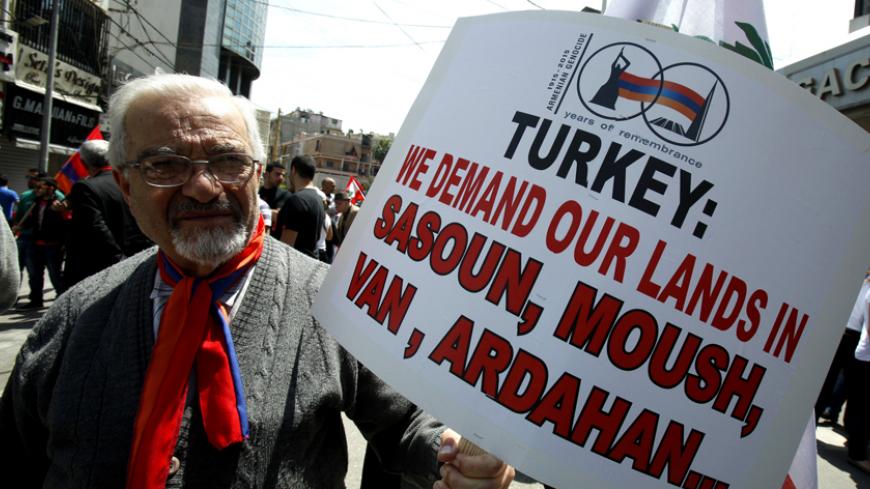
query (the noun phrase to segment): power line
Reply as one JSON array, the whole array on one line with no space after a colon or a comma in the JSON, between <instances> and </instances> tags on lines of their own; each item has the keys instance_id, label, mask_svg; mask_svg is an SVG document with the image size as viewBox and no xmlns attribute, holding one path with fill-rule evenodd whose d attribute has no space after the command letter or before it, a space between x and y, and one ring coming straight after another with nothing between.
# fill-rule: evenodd
<instances>
[{"instance_id":1,"label":"power line","mask_svg":"<svg viewBox=\"0 0 870 489\"><path fill-rule=\"evenodd\" d=\"M135 47L144 46L141 42L132 46L128 46L121 40L119 36L109 31L109 35L113 37L121 46L139 59L147 65L151 65L153 63L143 57L138 53L134 49ZM117 49L114 54L116 54L123 49Z\"/></svg>"},{"instance_id":2,"label":"power line","mask_svg":"<svg viewBox=\"0 0 870 489\"><path fill-rule=\"evenodd\" d=\"M141 17L137 15L136 18L138 20L140 28L150 44L154 45L154 41L150 35L150 34L142 21ZM158 49L156 50L162 54L164 54ZM146 44L143 41L142 45ZM168 60L168 56L166 56L167 61Z\"/></svg>"},{"instance_id":3,"label":"power line","mask_svg":"<svg viewBox=\"0 0 870 489\"><path fill-rule=\"evenodd\" d=\"M501 5L491 0L483 0L503 10L508 10L508 9Z\"/></svg>"},{"instance_id":4,"label":"power line","mask_svg":"<svg viewBox=\"0 0 870 489\"><path fill-rule=\"evenodd\" d=\"M309 11L281 5L271 4L269 2L258 0L252 0L253 3L264 4L271 7L311 16L315 16L348 21L366 23L385 25L391 25L407 27L432 28L450 29L453 26L424 24L413 24L389 22L351 17L341 16L317 12Z\"/></svg>"},{"instance_id":5,"label":"power line","mask_svg":"<svg viewBox=\"0 0 870 489\"><path fill-rule=\"evenodd\" d=\"M155 31L164 39L171 45L173 41L168 37L158 28L153 24L131 4L129 0L122 0L128 9L132 10L137 17L141 22L143 21Z\"/></svg>"},{"instance_id":6,"label":"power line","mask_svg":"<svg viewBox=\"0 0 870 489\"><path fill-rule=\"evenodd\" d=\"M393 21L393 25L394 25L410 40L418 47L421 51L425 49L407 32L398 24L394 22L392 18L378 5L378 3L373 1L372 3L375 5L388 20Z\"/></svg>"},{"instance_id":7,"label":"power line","mask_svg":"<svg viewBox=\"0 0 870 489\"><path fill-rule=\"evenodd\" d=\"M544 7L541 6L535 3L531 0L526 0L528 3L538 8L538 9L545 10Z\"/></svg>"},{"instance_id":8,"label":"power line","mask_svg":"<svg viewBox=\"0 0 870 489\"><path fill-rule=\"evenodd\" d=\"M147 47L146 43L140 40L132 34L110 16L105 17L120 29L121 32L136 42L135 47L141 47L144 51L164 64L169 68L175 64L167 58L163 53L157 50L160 54L160 55L155 54L152 50ZM114 36L125 48L132 49L121 41L119 36ZM156 44L155 42L151 41L151 44ZM110 28L109 32L111 32Z\"/></svg>"}]
</instances>

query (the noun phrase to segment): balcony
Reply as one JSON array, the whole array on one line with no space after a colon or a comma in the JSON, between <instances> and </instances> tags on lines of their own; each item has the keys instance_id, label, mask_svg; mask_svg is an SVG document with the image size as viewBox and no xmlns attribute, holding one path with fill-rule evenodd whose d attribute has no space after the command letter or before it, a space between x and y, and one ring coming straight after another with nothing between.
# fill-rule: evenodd
<instances>
[{"instance_id":1,"label":"balcony","mask_svg":"<svg viewBox=\"0 0 870 489\"><path fill-rule=\"evenodd\" d=\"M102 62L105 58L106 43L108 32L107 14L90 0L65 0L60 3L57 59L97 76L102 74ZM50 2L39 0L18 0L15 4L13 28L19 33L19 42L27 46L45 53L49 53L50 27L48 22L35 26L29 20L35 17L47 20L51 18Z\"/></svg>"}]
</instances>

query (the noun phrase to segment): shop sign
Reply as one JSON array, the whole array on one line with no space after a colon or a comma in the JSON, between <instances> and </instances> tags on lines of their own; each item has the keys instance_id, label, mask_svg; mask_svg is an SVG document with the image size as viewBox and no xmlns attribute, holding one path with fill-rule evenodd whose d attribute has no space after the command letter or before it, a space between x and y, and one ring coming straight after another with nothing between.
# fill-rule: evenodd
<instances>
[{"instance_id":1,"label":"shop sign","mask_svg":"<svg viewBox=\"0 0 870 489\"><path fill-rule=\"evenodd\" d=\"M34 140L40 140L41 131L44 95L8 83L5 96L4 125L4 131L7 135ZM52 109L51 144L55 144L75 148L80 145L91 130L97 125L99 113L61 100L54 100Z\"/></svg>"},{"instance_id":2,"label":"shop sign","mask_svg":"<svg viewBox=\"0 0 870 489\"><path fill-rule=\"evenodd\" d=\"M56 60L55 67L54 90L59 94L75 98L90 104L96 104L100 93L102 83L99 77L86 72L62 61ZM18 61L15 72L17 79L34 86L43 87L47 86L47 76L48 58L47 54L24 45L20 45L18 51Z\"/></svg>"}]
</instances>

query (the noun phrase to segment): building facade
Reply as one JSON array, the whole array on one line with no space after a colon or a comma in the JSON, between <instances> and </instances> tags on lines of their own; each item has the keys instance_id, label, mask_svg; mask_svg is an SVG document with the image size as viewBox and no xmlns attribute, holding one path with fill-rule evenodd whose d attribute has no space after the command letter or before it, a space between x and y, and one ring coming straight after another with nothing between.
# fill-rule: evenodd
<instances>
[{"instance_id":1,"label":"building facade","mask_svg":"<svg viewBox=\"0 0 870 489\"><path fill-rule=\"evenodd\" d=\"M11 187L18 191L26 189L25 171L40 166L39 157L43 107L49 65L51 2L36 0L17 0L9 3L9 10L3 12L0 30L3 46L4 69L0 81L2 85L2 128L0 132L0 172L9 178ZM67 0L60 2L58 35L52 103L52 121L49 152L48 172L52 175L77 148L99 121L104 95L103 75L106 70L106 55L109 18L105 2L86 0Z\"/></svg>"},{"instance_id":2,"label":"building facade","mask_svg":"<svg viewBox=\"0 0 870 489\"><path fill-rule=\"evenodd\" d=\"M804 88L848 117L866 130L870 132L870 0L857 0L855 8L855 16L850 23L850 28L853 32L847 42L828 50L792 64L777 71Z\"/></svg>"},{"instance_id":3,"label":"building facade","mask_svg":"<svg viewBox=\"0 0 870 489\"><path fill-rule=\"evenodd\" d=\"M110 14L108 48L107 47L108 63L106 98L121 85L129 80L158 72L175 72L181 10L180 5L175 2L134 2L126 0L110 0L109 5Z\"/></svg>"},{"instance_id":4,"label":"building facade","mask_svg":"<svg viewBox=\"0 0 870 489\"><path fill-rule=\"evenodd\" d=\"M279 160L287 165L293 157L300 155L311 155L323 171L346 173L349 177L351 175L366 176L376 174L376 169L371 156L372 144L371 146L372 136L363 134L317 134L311 135L303 133L291 142L282 145Z\"/></svg>"},{"instance_id":5,"label":"building facade","mask_svg":"<svg viewBox=\"0 0 870 489\"><path fill-rule=\"evenodd\" d=\"M265 35L267 10L267 2L263 2L247 0L226 0L224 11L223 26L220 47L218 71L218 78L232 89L234 93L249 97L251 90L251 83L259 77L262 60Z\"/></svg>"},{"instance_id":6,"label":"building facade","mask_svg":"<svg viewBox=\"0 0 870 489\"><path fill-rule=\"evenodd\" d=\"M270 159L275 162L282 158L282 146L292 142L304 134L310 135L325 134L342 135L342 121L313 111L297 108L291 112L282 115L280 109L276 118L272 119L270 131L271 136L270 145Z\"/></svg>"},{"instance_id":7,"label":"building facade","mask_svg":"<svg viewBox=\"0 0 870 489\"><path fill-rule=\"evenodd\" d=\"M380 162L373 159L373 152L376 135L342 131L342 120L316 112L297 108L293 111L283 115L279 110L278 116L271 121L270 160L288 166L296 155L311 155L317 164L318 173L316 183L326 176L334 178L341 189L346 185L351 175L368 184L380 169Z\"/></svg>"},{"instance_id":8,"label":"building facade","mask_svg":"<svg viewBox=\"0 0 870 489\"><path fill-rule=\"evenodd\" d=\"M268 4L249 0L182 0L174 2L123 0L56 0L60 6L60 15L50 156L48 172L53 175L97 124L106 132L111 132L103 113L114 90L128 80L159 72L193 74L221 80L237 95L250 96L252 81L259 78ZM38 166L42 100L46 85L52 0L11 0L0 26L0 57L8 62L0 73L3 94L0 142L0 173L7 175L13 188L23 190L25 170ZM261 134L267 142L269 124L261 123Z\"/></svg>"}]
</instances>

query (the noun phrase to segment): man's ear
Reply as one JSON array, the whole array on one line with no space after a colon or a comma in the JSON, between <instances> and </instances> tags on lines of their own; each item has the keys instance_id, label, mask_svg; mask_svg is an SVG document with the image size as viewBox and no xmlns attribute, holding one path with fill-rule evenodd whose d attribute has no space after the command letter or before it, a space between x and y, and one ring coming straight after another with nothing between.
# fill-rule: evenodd
<instances>
[{"instance_id":1,"label":"man's ear","mask_svg":"<svg viewBox=\"0 0 870 489\"><path fill-rule=\"evenodd\" d=\"M130 205L130 185L129 181L126 177L124 171L113 168L112 173L115 181L121 190L123 195L124 199L128 206Z\"/></svg>"}]
</instances>

